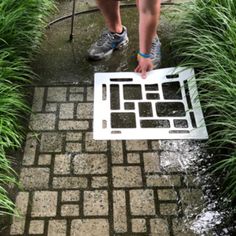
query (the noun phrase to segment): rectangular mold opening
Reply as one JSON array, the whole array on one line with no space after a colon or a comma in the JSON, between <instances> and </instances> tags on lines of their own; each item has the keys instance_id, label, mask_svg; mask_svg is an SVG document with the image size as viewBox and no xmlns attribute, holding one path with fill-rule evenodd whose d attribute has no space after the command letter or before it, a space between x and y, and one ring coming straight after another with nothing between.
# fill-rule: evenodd
<instances>
[{"instance_id":1,"label":"rectangular mold opening","mask_svg":"<svg viewBox=\"0 0 236 236\"><path fill-rule=\"evenodd\" d=\"M190 117L192 125L193 128L197 128L195 117L194 113L192 112L190 112Z\"/></svg>"},{"instance_id":2,"label":"rectangular mold opening","mask_svg":"<svg viewBox=\"0 0 236 236\"><path fill-rule=\"evenodd\" d=\"M120 104L119 89L119 85L112 84L111 86L110 84L110 104L111 110L119 110L120 108Z\"/></svg>"},{"instance_id":3,"label":"rectangular mold opening","mask_svg":"<svg viewBox=\"0 0 236 236\"><path fill-rule=\"evenodd\" d=\"M153 116L152 105L150 102L141 102L137 105L139 105L139 116L142 117L151 117Z\"/></svg>"},{"instance_id":4,"label":"rectangular mold opening","mask_svg":"<svg viewBox=\"0 0 236 236\"><path fill-rule=\"evenodd\" d=\"M107 128L107 121L106 120L102 120L102 128L105 129Z\"/></svg>"},{"instance_id":5,"label":"rectangular mold opening","mask_svg":"<svg viewBox=\"0 0 236 236\"><path fill-rule=\"evenodd\" d=\"M170 128L170 124L169 120L141 120L140 123L141 128Z\"/></svg>"},{"instance_id":6,"label":"rectangular mold opening","mask_svg":"<svg viewBox=\"0 0 236 236\"><path fill-rule=\"evenodd\" d=\"M169 133L172 134L187 134L191 132L187 130L186 130L169 130Z\"/></svg>"},{"instance_id":7,"label":"rectangular mold opening","mask_svg":"<svg viewBox=\"0 0 236 236\"><path fill-rule=\"evenodd\" d=\"M184 117L186 114L184 106L185 105L181 102L156 102L156 110L157 116L162 117Z\"/></svg>"},{"instance_id":8,"label":"rectangular mold opening","mask_svg":"<svg viewBox=\"0 0 236 236\"><path fill-rule=\"evenodd\" d=\"M189 110L192 110L193 106L192 108L192 102L191 101L189 89L188 84L188 83L185 79L184 84L184 86L186 97L187 102Z\"/></svg>"},{"instance_id":9,"label":"rectangular mold opening","mask_svg":"<svg viewBox=\"0 0 236 236\"><path fill-rule=\"evenodd\" d=\"M166 75L167 80L168 79L172 79L179 78L179 74L169 74L171 75Z\"/></svg>"},{"instance_id":10,"label":"rectangular mold opening","mask_svg":"<svg viewBox=\"0 0 236 236\"><path fill-rule=\"evenodd\" d=\"M113 130L115 131L111 131L111 134L121 134L122 132L118 130Z\"/></svg>"},{"instance_id":11,"label":"rectangular mold opening","mask_svg":"<svg viewBox=\"0 0 236 236\"><path fill-rule=\"evenodd\" d=\"M125 102L124 105L125 110L134 110L135 108L135 103L131 102Z\"/></svg>"},{"instance_id":12,"label":"rectangular mold opening","mask_svg":"<svg viewBox=\"0 0 236 236\"><path fill-rule=\"evenodd\" d=\"M106 84L103 84L102 87L102 99L103 101L107 99L107 88Z\"/></svg>"},{"instance_id":13,"label":"rectangular mold opening","mask_svg":"<svg viewBox=\"0 0 236 236\"><path fill-rule=\"evenodd\" d=\"M131 85L127 84L123 86L124 98L126 100L142 100L142 92L141 85L139 84L133 84Z\"/></svg>"},{"instance_id":14,"label":"rectangular mold opening","mask_svg":"<svg viewBox=\"0 0 236 236\"><path fill-rule=\"evenodd\" d=\"M160 100L160 95L157 93L147 93L146 96L147 99L150 100Z\"/></svg>"},{"instance_id":15,"label":"rectangular mold opening","mask_svg":"<svg viewBox=\"0 0 236 236\"><path fill-rule=\"evenodd\" d=\"M131 78L110 78L110 81L113 82L131 82L134 80Z\"/></svg>"},{"instance_id":16,"label":"rectangular mold opening","mask_svg":"<svg viewBox=\"0 0 236 236\"><path fill-rule=\"evenodd\" d=\"M111 128L136 128L136 124L135 113L128 112L126 113L118 112L114 112L112 113L111 114Z\"/></svg>"},{"instance_id":17,"label":"rectangular mold opening","mask_svg":"<svg viewBox=\"0 0 236 236\"><path fill-rule=\"evenodd\" d=\"M145 90L148 91L158 91L158 84L149 84L145 85Z\"/></svg>"},{"instance_id":18,"label":"rectangular mold opening","mask_svg":"<svg viewBox=\"0 0 236 236\"><path fill-rule=\"evenodd\" d=\"M177 128L188 128L188 121L184 119L174 119L174 127Z\"/></svg>"},{"instance_id":19,"label":"rectangular mold opening","mask_svg":"<svg viewBox=\"0 0 236 236\"><path fill-rule=\"evenodd\" d=\"M183 99L182 98L180 83L178 82L166 82L168 83L163 83L162 86L164 99L179 100Z\"/></svg>"}]
</instances>

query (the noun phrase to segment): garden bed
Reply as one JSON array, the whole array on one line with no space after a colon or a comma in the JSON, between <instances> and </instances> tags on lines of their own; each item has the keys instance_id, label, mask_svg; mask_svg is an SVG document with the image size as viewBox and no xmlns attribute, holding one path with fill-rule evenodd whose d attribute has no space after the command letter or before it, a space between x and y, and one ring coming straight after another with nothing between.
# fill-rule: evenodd
<instances>
[{"instance_id":1,"label":"garden bed","mask_svg":"<svg viewBox=\"0 0 236 236\"><path fill-rule=\"evenodd\" d=\"M32 1L24 0L5 0L0 3L0 54L0 141L0 181L1 185L0 192L0 216L11 214L18 215L17 211L7 191L9 187L19 186L16 173L13 169L9 153L14 150L20 147L24 139L24 129L25 115L31 111L27 105L26 98L28 93L25 86L30 83L31 78L35 76L29 66L29 62L35 52L40 44L43 34L43 30L46 25L46 19L54 7L53 0Z\"/></svg>"}]
</instances>

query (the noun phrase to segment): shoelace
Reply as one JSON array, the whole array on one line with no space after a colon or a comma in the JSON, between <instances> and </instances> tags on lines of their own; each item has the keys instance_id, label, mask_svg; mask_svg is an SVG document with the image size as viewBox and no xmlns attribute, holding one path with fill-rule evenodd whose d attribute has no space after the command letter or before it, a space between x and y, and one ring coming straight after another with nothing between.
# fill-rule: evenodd
<instances>
[{"instance_id":1,"label":"shoelace","mask_svg":"<svg viewBox=\"0 0 236 236\"><path fill-rule=\"evenodd\" d=\"M97 42L97 45L100 46L101 46L106 42L107 38L110 40L110 33L108 31L104 31L101 35Z\"/></svg>"}]
</instances>

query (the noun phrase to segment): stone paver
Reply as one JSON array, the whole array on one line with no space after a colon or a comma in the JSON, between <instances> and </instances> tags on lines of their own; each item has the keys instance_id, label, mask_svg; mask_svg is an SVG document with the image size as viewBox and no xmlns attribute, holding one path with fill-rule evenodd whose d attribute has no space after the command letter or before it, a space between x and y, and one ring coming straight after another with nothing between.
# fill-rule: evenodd
<instances>
[{"instance_id":1,"label":"stone paver","mask_svg":"<svg viewBox=\"0 0 236 236\"><path fill-rule=\"evenodd\" d=\"M87 178L83 177L54 177L53 180L52 184L54 189L71 189L86 188L87 186Z\"/></svg>"},{"instance_id":2,"label":"stone paver","mask_svg":"<svg viewBox=\"0 0 236 236\"><path fill-rule=\"evenodd\" d=\"M82 138L82 133L80 132L67 132L66 137L66 141L77 141L77 142L81 140Z\"/></svg>"},{"instance_id":3,"label":"stone paver","mask_svg":"<svg viewBox=\"0 0 236 236\"><path fill-rule=\"evenodd\" d=\"M102 174L107 173L107 158L105 155L101 154L78 154L80 155L76 155L73 159L74 171L74 173L79 175L84 174Z\"/></svg>"},{"instance_id":4,"label":"stone paver","mask_svg":"<svg viewBox=\"0 0 236 236\"><path fill-rule=\"evenodd\" d=\"M155 207L153 190L130 190L130 200L131 214L134 215L155 215Z\"/></svg>"},{"instance_id":5,"label":"stone paver","mask_svg":"<svg viewBox=\"0 0 236 236\"><path fill-rule=\"evenodd\" d=\"M165 235L165 236L169 235L169 230L168 223L166 219L156 218L158 219L151 219L150 221L151 233L156 236L160 236Z\"/></svg>"},{"instance_id":6,"label":"stone paver","mask_svg":"<svg viewBox=\"0 0 236 236\"><path fill-rule=\"evenodd\" d=\"M158 199L161 200L176 200L177 198L177 194L175 190L171 189L160 189L162 190L158 190Z\"/></svg>"},{"instance_id":7,"label":"stone paver","mask_svg":"<svg viewBox=\"0 0 236 236\"><path fill-rule=\"evenodd\" d=\"M139 219L132 219L132 231L135 233L142 233L146 232L147 228L146 230L146 220L141 218Z\"/></svg>"},{"instance_id":8,"label":"stone paver","mask_svg":"<svg viewBox=\"0 0 236 236\"><path fill-rule=\"evenodd\" d=\"M141 169L140 167L132 166L125 167L121 166L116 166L112 168L112 172L113 182L114 187L124 187L122 188L131 187L140 187L143 185L142 180L141 173Z\"/></svg>"},{"instance_id":9,"label":"stone paver","mask_svg":"<svg viewBox=\"0 0 236 236\"><path fill-rule=\"evenodd\" d=\"M117 191L113 191L113 210L114 228L115 232L119 233L126 232L127 230L127 226L126 201L125 191L119 190Z\"/></svg>"},{"instance_id":10,"label":"stone paver","mask_svg":"<svg viewBox=\"0 0 236 236\"><path fill-rule=\"evenodd\" d=\"M160 171L159 156L157 152L150 152L152 153L147 152L149 153L144 153L143 157L144 159L144 166L145 172L158 172Z\"/></svg>"},{"instance_id":11,"label":"stone paver","mask_svg":"<svg viewBox=\"0 0 236 236\"><path fill-rule=\"evenodd\" d=\"M54 174L70 174L71 166L71 157L68 155L55 155L54 166Z\"/></svg>"},{"instance_id":12,"label":"stone paver","mask_svg":"<svg viewBox=\"0 0 236 236\"><path fill-rule=\"evenodd\" d=\"M96 216L104 215L108 215L108 195L107 191L103 190L97 190L93 191L85 191L84 194L84 214L87 216L95 215Z\"/></svg>"},{"instance_id":13,"label":"stone paver","mask_svg":"<svg viewBox=\"0 0 236 236\"><path fill-rule=\"evenodd\" d=\"M64 120L60 120L59 123L59 130L84 130L88 129L89 126L88 121L78 121L70 120L66 121Z\"/></svg>"},{"instance_id":14,"label":"stone paver","mask_svg":"<svg viewBox=\"0 0 236 236\"><path fill-rule=\"evenodd\" d=\"M56 111L59 104L55 103L50 103L50 102L46 104L45 109L46 112L55 112Z\"/></svg>"},{"instance_id":15,"label":"stone paver","mask_svg":"<svg viewBox=\"0 0 236 236\"><path fill-rule=\"evenodd\" d=\"M63 103L61 104L60 105L59 118L62 119L73 119L74 113L74 103Z\"/></svg>"},{"instance_id":16,"label":"stone paver","mask_svg":"<svg viewBox=\"0 0 236 236\"><path fill-rule=\"evenodd\" d=\"M64 135L60 133L54 132L48 132L46 133L42 133L41 137L40 150L42 152L50 152L54 153L57 152L61 152L62 148L62 143L63 137Z\"/></svg>"},{"instance_id":17,"label":"stone paver","mask_svg":"<svg viewBox=\"0 0 236 236\"><path fill-rule=\"evenodd\" d=\"M92 119L93 117L93 104L91 103L79 103L77 109L77 118L80 119Z\"/></svg>"},{"instance_id":18,"label":"stone paver","mask_svg":"<svg viewBox=\"0 0 236 236\"><path fill-rule=\"evenodd\" d=\"M40 156L39 154L38 161L38 165L50 165L51 164L51 160L52 156L49 154L41 154Z\"/></svg>"},{"instance_id":19,"label":"stone paver","mask_svg":"<svg viewBox=\"0 0 236 236\"><path fill-rule=\"evenodd\" d=\"M79 205L65 204L61 206L61 216L79 216Z\"/></svg>"},{"instance_id":20,"label":"stone paver","mask_svg":"<svg viewBox=\"0 0 236 236\"><path fill-rule=\"evenodd\" d=\"M84 98L83 94L70 94L69 97L69 101L72 102L83 101L84 99Z\"/></svg>"},{"instance_id":21,"label":"stone paver","mask_svg":"<svg viewBox=\"0 0 236 236\"><path fill-rule=\"evenodd\" d=\"M172 172L161 168L160 146L159 141L154 140L102 141L93 140L92 125L93 87L72 86L74 87L40 87L35 89L35 97L33 101L33 114L30 122L31 132L27 135L20 174L20 179L25 192L19 192L16 198L16 205L21 214L21 218L14 217L8 235L89 236L138 235L148 236L190 236L194 235L184 224L178 217L202 204L201 199L202 194L194 182L194 174L186 175L179 171ZM187 189L188 184L192 189Z\"/></svg>"},{"instance_id":22,"label":"stone paver","mask_svg":"<svg viewBox=\"0 0 236 236\"><path fill-rule=\"evenodd\" d=\"M192 230L187 227L186 228L186 223L181 219L174 219L173 222L173 231L175 236L196 236L196 235Z\"/></svg>"},{"instance_id":23,"label":"stone paver","mask_svg":"<svg viewBox=\"0 0 236 236\"><path fill-rule=\"evenodd\" d=\"M55 114L50 114L38 113L36 114L32 114L31 117L30 123L29 125L32 130L39 131L50 130L54 130L55 128L56 117Z\"/></svg>"},{"instance_id":24,"label":"stone paver","mask_svg":"<svg viewBox=\"0 0 236 236\"><path fill-rule=\"evenodd\" d=\"M28 206L29 194L28 192L19 192L16 198L16 206L18 210L21 217L13 217L12 226L11 224L10 234L13 235L19 235L17 234L23 235L24 233L26 220L25 216L26 216Z\"/></svg>"},{"instance_id":25,"label":"stone paver","mask_svg":"<svg viewBox=\"0 0 236 236\"><path fill-rule=\"evenodd\" d=\"M128 163L140 163L140 155L137 153L128 153L127 155L127 159Z\"/></svg>"},{"instance_id":26,"label":"stone paver","mask_svg":"<svg viewBox=\"0 0 236 236\"><path fill-rule=\"evenodd\" d=\"M160 206L160 214L163 215L177 215L178 213L177 204L175 203L168 203L170 204L161 203Z\"/></svg>"},{"instance_id":27,"label":"stone paver","mask_svg":"<svg viewBox=\"0 0 236 236\"><path fill-rule=\"evenodd\" d=\"M33 168L22 168L20 176L20 181L23 185L25 190L32 189L47 189L49 185L49 181L50 169L48 168L35 168L31 167Z\"/></svg>"},{"instance_id":28,"label":"stone paver","mask_svg":"<svg viewBox=\"0 0 236 236\"><path fill-rule=\"evenodd\" d=\"M66 220L50 220L49 222L48 231L48 235L53 236L66 236L67 223Z\"/></svg>"},{"instance_id":29,"label":"stone paver","mask_svg":"<svg viewBox=\"0 0 236 236\"><path fill-rule=\"evenodd\" d=\"M57 204L57 198L58 196L57 192L47 191L36 191L34 193L32 205L32 210L31 215L34 217L44 217L56 216Z\"/></svg>"},{"instance_id":30,"label":"stone paver","mask_svg":"<svg viewBox=\"0 0 236 236\"><path fill-rule=\"evenodd\" d=\"M93 134L91 132L87 132L89 133L86 133L85 142L85 148L87 152L103 152L107 151L107 141L100 141L100 140L98 141L93 139Z\"/></svg>"},{"instance_id":31,"label":"stone paver","mask_svg":"<svg viewBox=\"0 0 236 236\"><path fill-rule=\"evenodd\" d=\"M174 186L180 186L181 184L181 180L180 175L147 175L147 184L148 186L157 187L162 187L167 186L165 187Z\"/></svg>"},{"instance_id":32,"label":"stone paver","mask_svg":"<svg viewBox=\"0 0 236 236\"><path fill-rule=\"evenodd\" d=\"M30 222L29 233L32 234L43 234L44 230L44 221L42 220L31 220Z\"/></svg>"},{"instance_id":33,"label":"stone paver","mask_svg":"<svg viewBox=\"0 0 236 236\"><path fill-rule=\"evenodd\" d=\"M115 164L123 163L124 161L123 154L123 150L122 141L111 141L111 145L112 159L112 163Z\"/></svg>"},{"instance_id":34,"label":"stone paver","mask_svg":"<svg viewBox=\"0 0 236 236\"><path fill-rule=\"evenodd\" d=\"M66 145L66 149L65 147L66 152L71 153L77 153L81 152L82 148L82 147L81 143L75 142L67 142Z\"/></svg>"},{"instance_id":35,"label":"stone paver","mask_svg":"<svg viewBox=\"0 0 236 236\"><path fill-rule=\"evenodd\" d=\"M98 177L93 177L92 180L92 186L93 188L97 188L108 187L108 180L106 176L96 176Z\"/></svg>"},{"instance_id":36,"label":"stone paver","mask_svg":"<svg viewBox=\"0 0 236 236\"><path fill-rule=\"evenodd\" d=\"M35 112L40 112L42 109L44 96L45 90L45 88L41 87L43 88L37 87L39 88L35 88L34 95L34 97L32 107L32 111Z\"/></svg>"},{"instance_id":37,"label":"stone paver","mask_svg":"<svg viewBox=\"0 0 236 236\"><path fill-rule=\"evenodd\" d=\"M106 219L101 219L97 218L99 219L83 219L85 220L78 219L72 221L71 228L71 236L109 236L109 227L108 220Z\"/></svg>"},{"instance_id":38,"label":"stone paver","mask_svg":"<svg viewBox=\"0 0 236 236\"><path fill-rule=\"evenodd\" d=\"M61 102L66 101L66 96L67 88L65 87L50 87L49 89L48 87L47 96L47 101L54 102Z\"/></svg>"},{"instance_id":39,"label":"stone paver","mask_svg":"<svg viewBox=\"0 0 236 236\"><path fill-rule=\"evenodd\" d=\"M62 198L61 196L62 201L69 202L79 201L80 199L80 191L78 190L67 190L62 192Z\"/></svg>"},{"instance_id":40,"label":"stone paver","mask_svg":"<svg viewBox=\"0 0 236 236\"><path fill-rule=\"evenodd\" d=\"M27 136L25 145L23 158L22 165L29 166L34 164L36 151L37 144L37 140L36 136L30 133Z\"/></svg>"}]
</instances>

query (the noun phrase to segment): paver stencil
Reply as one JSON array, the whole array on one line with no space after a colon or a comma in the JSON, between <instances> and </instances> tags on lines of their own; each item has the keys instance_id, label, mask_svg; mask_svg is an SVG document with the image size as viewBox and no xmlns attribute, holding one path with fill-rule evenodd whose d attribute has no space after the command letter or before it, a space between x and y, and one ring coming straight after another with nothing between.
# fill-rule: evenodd
<instances>
[{"instance_id":1,"label":"paver stencil","mask_svg":"<svg viewBox=\"0 0 236 236\"><path fill-rule=\"evenodd\" d=\"M147 79L141 79L139 74L130 72L106 73L95 73L94 100L94 139L102 140L153 139L207 139L208 137L203 115L198 96L196 81L193 69L188 69L181 67L176 68L170 68L154 70L149 73Z\"/></svg>"}]
</instances>

